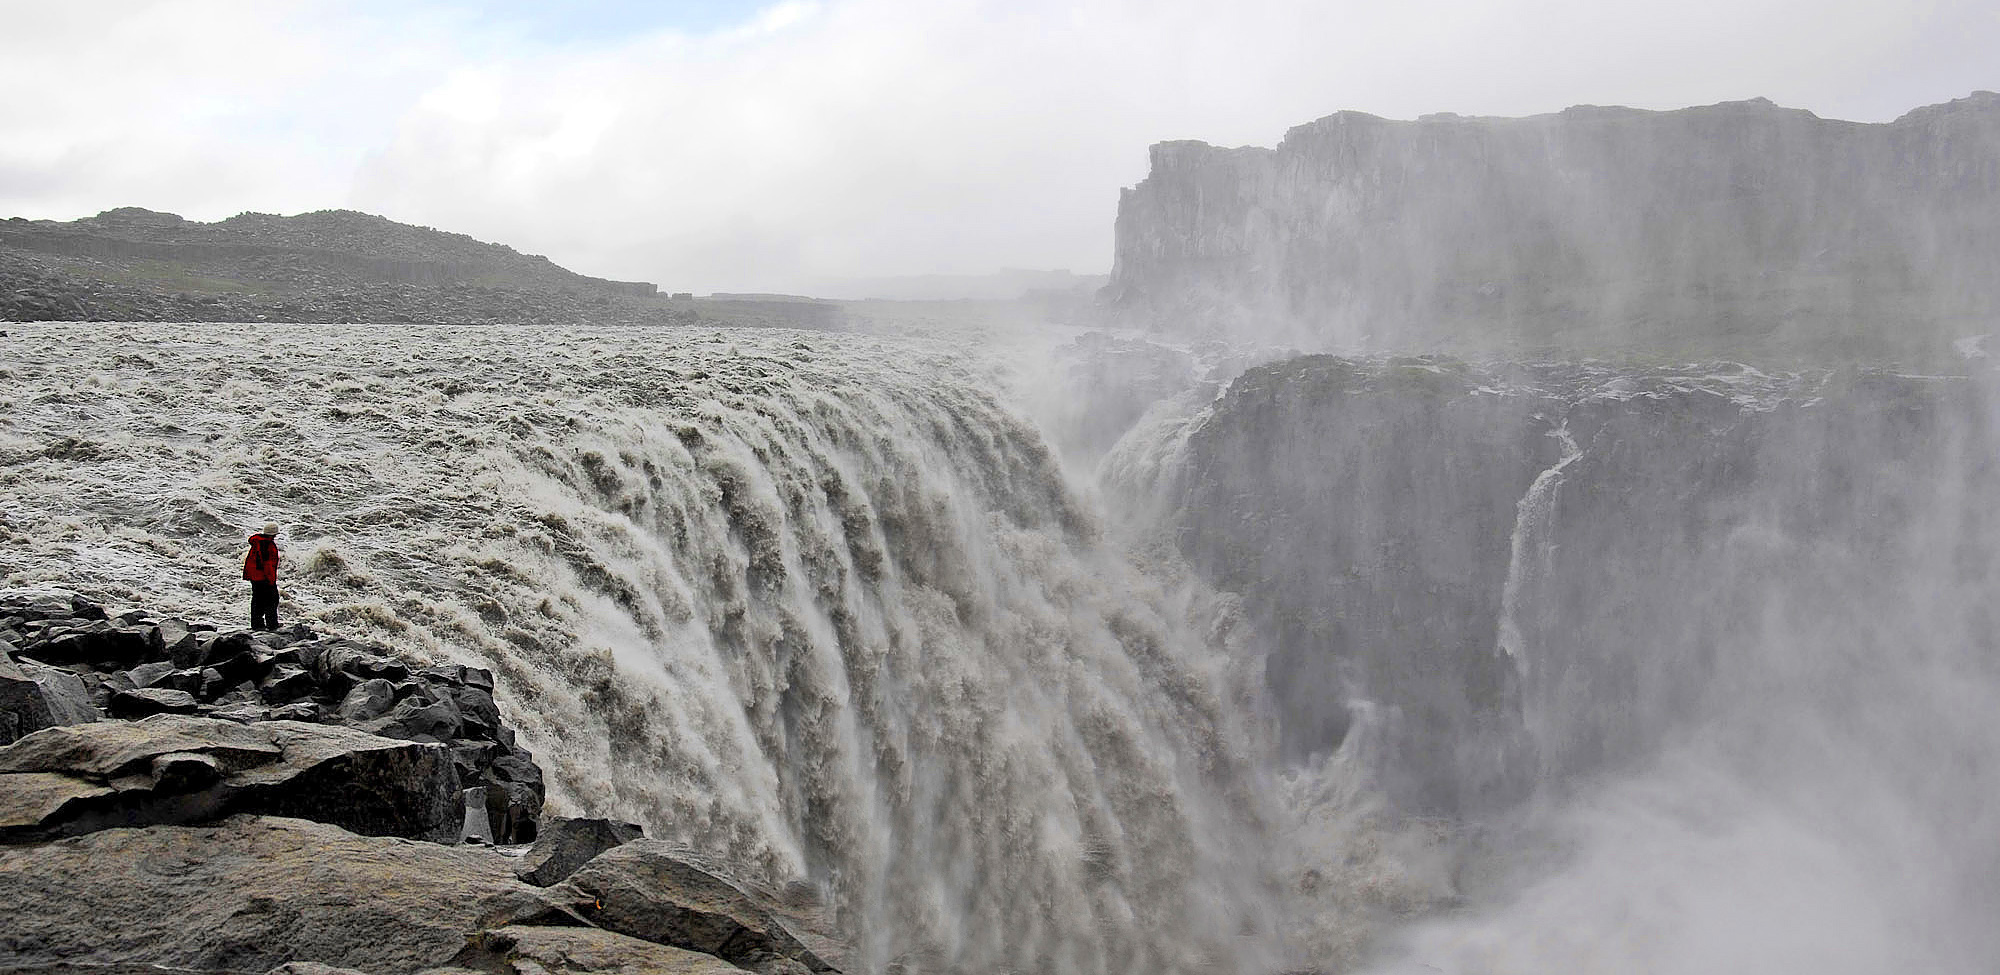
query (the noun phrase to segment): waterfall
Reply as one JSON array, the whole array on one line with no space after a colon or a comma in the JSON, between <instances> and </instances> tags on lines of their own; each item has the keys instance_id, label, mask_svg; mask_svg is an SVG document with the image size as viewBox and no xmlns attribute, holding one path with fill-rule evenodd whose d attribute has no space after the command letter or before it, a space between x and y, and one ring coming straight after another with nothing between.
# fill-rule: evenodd
<instances>
[{"instance_id":1,"label":"waterfall","mask_svg":"<svg viewBox=\"0 0 2000 975\"><path fill-rule=\"evenodd\" d=\"M1562 451L1555 463L1538 474L1517 504L1515 521L1510 540L1510 556L1502 592L1496 645L1514 664L1525 680L1534 666L1520 625L1519 616L1523 588L1548 575L1552 568L1554 550L1549 536L1556 494L1562 483L1564 470L1582 454L1570 432L1565 418L1545 434L1558 440Z\"/></svg>"},{"instance_id":2,"label":"waterfall","mask_svg":"<svg viewBox=\"0 0 2000 975\"><path fill-rule=\"evenodd\" d=\"M237 526L279 520L291 600L284 611L425 655L493 668L504 707L549 773L554 811L631 818L772 885L804 884L824 892L869 969L1118 973L1271 969L1263 787L1243 717L1244 679L1223 634L1232 605L1150 579L1109 544L1037 433L996 401L958 354L919 342L779 331L499 329L134 325L81 332L25 325L8 392L24 404L0 445L26 467L5 525L36 545L0 551L0 575L16 584L49 581L208 617L235 617Z\"/></svg>"}]
</instances>

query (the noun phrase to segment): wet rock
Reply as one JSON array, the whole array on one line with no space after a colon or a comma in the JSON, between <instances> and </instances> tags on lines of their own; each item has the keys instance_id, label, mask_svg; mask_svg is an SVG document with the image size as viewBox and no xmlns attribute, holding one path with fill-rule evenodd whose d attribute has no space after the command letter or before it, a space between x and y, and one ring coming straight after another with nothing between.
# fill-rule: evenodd
<instances>
[{"instance_id":1,"label":"wet rock","mask_svg":"<svg viewBox=\"0 0 2000 975\"><path fill-rule=\"evenodd\" d=\"M157 624L164 653L177 669L184 669L198 665L200 661L196 655L200 643L194 631L189 628L185 621L170 617Z\"/></svg>"},{"instance_id":2,"label":"wet rock","mask_svg":"<svg viewBox=\"0 0 2000 975\"><path fill-rule=\"evenodd\" d=\"M204 685L204 671L189 669L178 669L170 672L158 680L154 686L166 687L187 692L191 694L198 694Z\"/></svg>"},{"instance_id":3,"label":"wet rock","mask_svg":"<svg viewBox=\"0 0 2000 975\"><path fill-rule=\"evenodd\" d=\"M137 688L151 687L176 669L172 663L167 661L138 664L126 672L127 676Z\"/></svg>"},{"instance_id":4,"label":"wet rock","mask_svg":"<svg viewBox=\"0 0 2000 975\"><path fill-rule=\"evenodd\" d=\"M452 817L459 784L444 748L371 736L341 727L272 720L248 725L203 717L161 715L135 722L112 722L44 729L0 750L0 840L17 841L80 834L114 826L201 822L238 812L301 816L334 824L362 834L436 837L457 825ZM187 766L205 758L224 774L210 782Z\"/></svg>"},{"instance_id":5,"label":"wet rock","mask_svg":"<svg viewBox=\"0 0 2000 975\"><path fill-rule=\"evenodd\" d=\"M202 663L209 666L214 666L221 662L253 653L255 646L249 631L237 631L224 634L217 634L207 641ZM250 659L254 661L254 654Z\"/></svg>"},{"instance_id":6,"label":"wet rock","mask_svg":"<svg viewBox=\"0 0 2000 975\"><path fill-rule=\"evenodd\" d=\"M387 715L356 725L370 733L411 740L443 742L459 736L461 723L456 709L446 702L430 700L422 695L414 695L399 702Z\"/></svg>"},{"instance_id":7,"label":"wet rock","mask_svg":"<svg viewBox=\"0 0 2000 975\"><path fill-rule=\"evenodd\" d=\"M86 958L94 964L145 964L213 972L263 972L285 963L313 963L382 975L406 975L450 964L485 930L524 924L579 924L544 892L514 880L505 859L483 849L439 846L386 837L361 837L333 826L286 818L238 816L213 825L110 829L52 843L0 849L0 970Z\"/></svg>"},{"instance_id":8,"label":"wet rock","mask_svg":"<svg viewBox=\"0 0 2000 975\"><path fill-rule=\"evenodd\" d=\"M138 663L163 650L158 629L150 627L121 627L104 620L98 620L65 632L33 649L36 658L51 664L74 664L79 663L110 664L122 669Z\"/></svg>"},{"instance_id":9,"label":"wet rock","mask_svg":"<svg viewBox=\"0 0 2000 975\"><path fill-rule=\"evenodd\" d=\"M389 681L377 678L363 681L355 685L341 701L337 712L342 719L351 722L362 722L381 716L390 710L395 704L395 688Z\"/></svg>"},{"instance_id":10,"label":"wet rock","mask_svg":"<svg viewBox=\"0 0 2000 975\"><path fill-rule=\"evenodd\" d=\"M515 871L517 877L535 886L548 887L560 883L588 862L607 850L644 837L643 828L638 825L605 819L574 818L557 819L542 825L533 847L521 860Z\"/></svg>"},{"instance_id":11,"label":"wet rock","mask_svg":"<svg viewBox=\"0 0 2000 975\"><path fill-rule=\"evenodd\" d=\"M182 691L159 687L146 687L114 691L110 700L110 712L115 718L140 718L160 714L186 715L195 713L200 705L194 696Z\"/></svg>"},{"instance_id":12,"label":"wet rock","mask_svg":"<svg viewBox=\"0 0 2000 975\"><path fill-rule=\"evenodd\" d=\"M294 664L282 663L272 668L260 684L259 688L265 700L274 705L296 701L313 693L317 687L310 673Z\"/></svg>"},{"instance_id":13,"label":"wet rock","mask_svg":"<svg viewBox=\"0 0 2000 975\"><path fill-rule=\"evenodd\" d=\"M553 890L595 926L645 940L714 954L741 967L755 968L776 958L790 959L816 972L837 971L834 963L807 946L780 916L777 898L755 892L696 864L687 852L660 841L639 839L600 853Z\"/></svg>"}]
</instances>

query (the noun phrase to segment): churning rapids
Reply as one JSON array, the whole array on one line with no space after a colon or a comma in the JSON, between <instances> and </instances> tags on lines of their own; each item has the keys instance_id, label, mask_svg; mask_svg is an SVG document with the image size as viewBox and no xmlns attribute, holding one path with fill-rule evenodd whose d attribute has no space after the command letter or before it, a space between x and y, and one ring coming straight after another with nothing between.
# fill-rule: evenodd
<instances>
[{"instance_id":1,"label":"churning rapids","mask_svg":"<svg viewBox=\"0 0 2000 975\"><path fill-rule=\"evenodd\" d=\"M1175 972L1991 972L2000 950L2000 402L1992 375L1917 377L1880 373L1769 375L1739 366L1630 372L1592 365L1471 367L1447 361L1306 357L1204 374L1195 357L1153 347L1147 392L1117 387L1116 345L1077 343L1040 376L1096 376L1053 409L986 354L917 339L763 330L10 324L0 364L0 578L215 618L240 614L239 549L246 526L279 520L288 557L288 614L496 671L500 699L549 773L555 810L625 817L780 884L813 885L857 940L867 971L1078 974ZM1092 397L1135 421L1114 447Z\"/></svg>"}]
</instances>

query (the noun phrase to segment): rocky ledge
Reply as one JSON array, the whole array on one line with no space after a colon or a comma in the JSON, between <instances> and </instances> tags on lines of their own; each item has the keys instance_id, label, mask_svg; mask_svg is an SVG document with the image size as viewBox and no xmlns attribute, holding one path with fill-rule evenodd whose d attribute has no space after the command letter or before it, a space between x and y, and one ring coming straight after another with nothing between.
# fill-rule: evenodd
<instances>
[{"instance_id":1,"label":"rocky ledge","mask_svg":"<svg viewBox=\"0 0 2000 975\"><path fill-rule=\"evenodd\" d=\"M737 879L689 851L645 837L637 825L590 819L541 820L542 774L499 716L487 671L463 667L412 667L383 647L294 627L260 634L105 608L67 594L0 592L0 892L0 971L60 973L190 972L300 975L642 972L791 975L839 971L846 951L831 935L809 889L774 892Z\"/></svg>"},{"instance_id":2,"label":"rocky ledge","mask_svg":"<svg viewBox=\"0 0 2000 975\"><path fill-rule=\"evenodd\" d=\"M15 769L0 761L0 775L55 775L68 763L70 786L38 785L52 803L43 822L0 822L0 839L13 835L65 835L87 830L71 817L128 816L127 824L192 821L221 812L285 810L264 799L271 776L282 776L286 795L296 797L300 760L338 761L338 778L385 791L373 804L351 804L326 820L366 834L452 839L463 826L489 842L531 841L544 795L541 771L499 717L490 672L464 666L412 668L385 647L315 632L299 623L271 632L233 631L134 610L114 616L87 600L65 594L0 593L0 745L51 727L63 730L7 751ZM395 789L364 776L379 772L405 778ZM133 777L140 756L153 763L146 782ZM368 743L375 737L439 748Z\"/></svg>"}]
</instances>

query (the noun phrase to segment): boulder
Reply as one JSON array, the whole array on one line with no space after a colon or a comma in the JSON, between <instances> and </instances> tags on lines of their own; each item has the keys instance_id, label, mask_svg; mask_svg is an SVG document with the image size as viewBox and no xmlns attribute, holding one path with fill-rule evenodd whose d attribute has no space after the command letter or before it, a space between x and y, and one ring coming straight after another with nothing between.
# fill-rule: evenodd
<instances>
[{"instance_id":1,"label":"boulder","mask_svg":"<svg viewBox=\"0 0 2000 975\"><path fill-rule=\"evenodd\" d=\"M743 975L742 970L714 956L653 943L612 932L582 927L554 927L515 925L488 930L460 956L456 963L506 975L583 975L588 972L623 975Z\"/></svg>"},{"instance_id":2,"label":"boulder","mask_svg":"<svg viewBox=\"0 0 2000 975\"><path fill-rule=\"evenodd\" d=\"M127 676L137 688L143 688L155 686L177 669L170 661L155 661L134 666L127 672Z\"/></svg>"},{"instance_id":3,"label":"boulder","mask_svg":"<svg viewBox=\"0 0 2000 975\"><path fill-rule=\"evenodd\" d=\"M788 923L778 899L710 871L687 851L658 840L637 839L603 852L577 870L553 892L593 925L644 940L713 954L741 967L754 968L785 958L816 972L837 971L836 962L808 946L801 933L832 951L833 941L809 932L795 919Z\"/></svg>"},{"instance_id":4,"label":"boulder","mask_svg":"<svg viewBox=\"0 0 2000 975\"><path fill-rule=\"evenodd\" d=\"M199 644L194 631L190 629L185 621L175 618L170 618L157 623L165 656L178 670L196 666L200 662L197 655Z\"/></svg>"},{"instance_id":5,"label":"boulder","mask_svg":"<svg viewBox=\"0 0 2000 975\"><path fill-rule=\"evenodd\" d=\"M380 716L388 712L395 704L395 687L389 681L377 678L366 680L354 685L341 701L337 712L342 719L351 722L363 722Z\"/></svg>"},{"instance_id":6,"label":"boulder","mask_svg":"<svg viewBox=\"0 0 2000 975\"><path fill-rule=\"evenodd\" d=\"M194 696L184 691L161 687L143 687L128 690L122 689L114 691L111 697L109 711L116 718L138 718L158 714L193 714L199 709L199 703Z\"/></svg>"},{"instance_id":7,"label":"boulder","mask_svg":"<svg viewBox=\"0 0 2000 975\"><path fill-rule=\"evenodd\" d=\"M110 829L56 842L0 849L0 971L86 958L95 965L141 964L215 972L264 972L284 963L313 963L381 975L407 975L448 964L484 931L518 924L580 924L543 891L515 881L504 859L487 849L448 847L393 838L359 836L333 826L295 819L237 816L212 825Z\"/></svg>"},{"instance_id":8,"label":"boulder","mask_svg":"<svg viewBox=\"0 0 2000 975\"><path fill-rule=\"evenodd\" d=\"M274 705L289 703L311 695L316 688L312 675L301 667L287 663L278 663L266 674L259 686L265 700Z\"/></svg>"},{"instance_id":9,"label":"boulder","mask_svg":"<svg viewBox=\"0 0 2000 975\"><path fill-rule=\"evenodd\" d=\"M542 887L552 886L563 881L588 862L607 850L645 837L643 828L635 824L592 818L559 819L541 825L533 847L521 860L515 871L516 876L528 883Z\"/></svg>"},{"instance_id":10,"label":"boulder","mask_svg":"<svg viewBox=\"0 0 2000 975\"><path fill-rule=\"evenodd\" d=\"M97 720L97 713L90 704L88 692L82 681L73 674L29 661L17 661L0 651L0 744L7 744L40 729Z\"/></svg>"},{"instance_id":11,"label":"boulder","mask_svg":"<svg viewBox=\"0 0 2000 975\"><path fill-rule=\"evenodd\" d=\"M420 692L405 698L385 715L356 725L369 733L410 740L443 742L459 737L462 723L457 709L446 700L441 701L431 699Z\"/></svg>"},{"instance_id":12,"label":"boulder","mask_svg":"<svg viewBox=\"0 0 2000 975\"><path fill-rule=\"evenodd\" d=\"M268 721L245 725L214 718L162 715L135 722L112 722L44 729L0 750L0 841L10 842L81 834L114 826L206 822L237 812L308 817L369 835L441 837L456 829L457 775L444 748L377 737L341 727L288 721Z\"/></svg>"}]
</instances>

